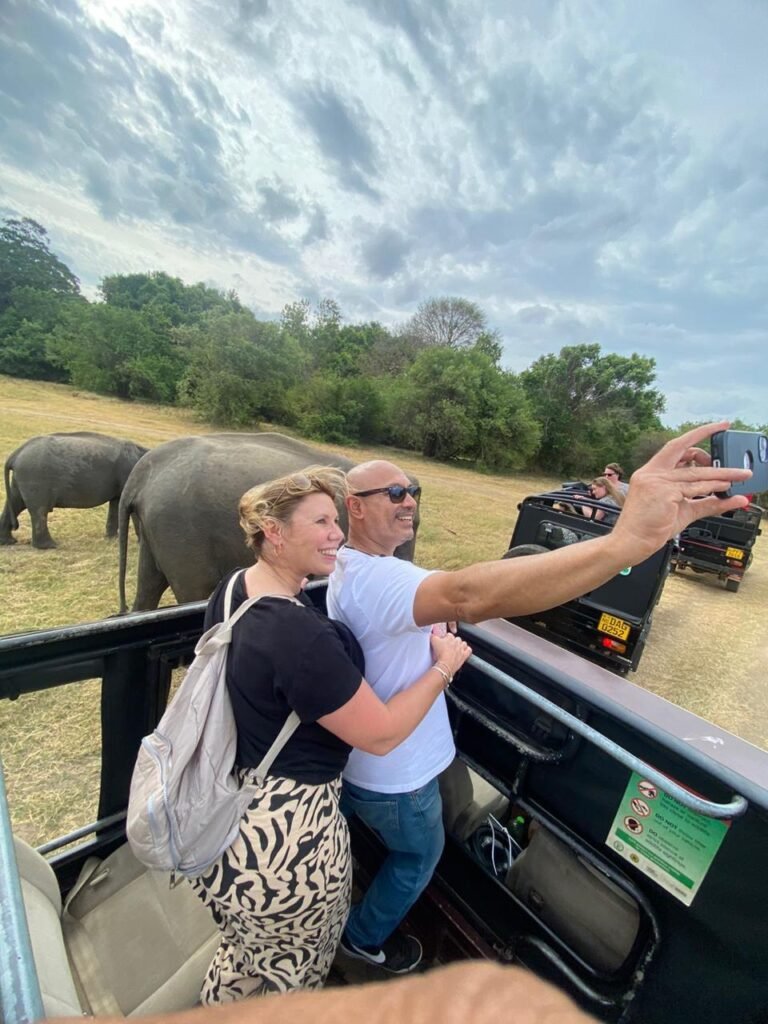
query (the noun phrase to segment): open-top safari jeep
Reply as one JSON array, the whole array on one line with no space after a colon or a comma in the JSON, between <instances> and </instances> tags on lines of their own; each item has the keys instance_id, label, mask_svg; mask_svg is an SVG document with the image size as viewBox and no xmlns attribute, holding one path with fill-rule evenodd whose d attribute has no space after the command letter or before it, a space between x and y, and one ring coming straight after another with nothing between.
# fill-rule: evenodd
<instances>
[{"instance_id":1,"label":"open-top safari jeep","mask_svg":"<svg viewBox=\"0 0 768 1024\"><path fill-rule=\"evenodd\" d=\"M672 555L672 567L679 572L689 567L696 573L714 574L725 583L726 589L734 592L738 590L744 575L753 560L753 546L761 532L760 524L764 511L759 505L751 504L747 507L721 516L711 516L697 520L681 533Z\"/></svg>"},{"instance_id":2,"label":"open-top safari jeep","mask_svg":"<svg viewBox=\"0 0 768 1024\"><path fill-rule=\"evenodd\" d=\"M660 597L668 574L672 547L671 542L640 564L624 570L607 582L589 593L542 613L514 619L516 623L553 641L601 663L621 674L637 669L651 626L653 610ZM531 554L589 540L611 531L611 523L585 517L576 510L582 506L606 512L607 520L616 514L616 508L591 498L575 484L560 490L529 496L518 507L519 513L505 558Z\"/></svg>"},{"instance_id":3,"label":"open-top safari jeep","mask_svg":"<svg viewBox=\"0 0 768 1024\"><path fill-rule=\"evenodd\" d=\"M521 964L565 989L600 1021L628 1024L758 1024L768 1019L768 886L768 754L567 650L502 619L460 628L475 652L447 692L458 757L440 780L447 842L436 876L406 922L422 940L427 966L471 956ZM204 605L192 604L71 627L0 638L0 697L7 715L0 746L24 737L40 700L74 698L79 715L91 714L97 759L86 802L66 836L37 834L36 848L11 833L10 818L23 831L27 824L7 801L0 770L0 1007L3 1024L26 1024L45 1016L113 1013L133 1016L193 1006L217 931L186 883L171 889L168 875L144 870L125 843L124 821L130 777L141 737L155 726L168 700L173 670L188 661L203 624ZM54 799L67 777L82 771L83 752L62 747L72 723L62 714L52 754L41 735L30 741L8 789L33 777L37 791ZM356 877L363 882L382 860L377 837L352 820ZM338 984L381 977L376 968L338 956L331 981ZM544 502L541 521L570 529L570 519L555 519ZM325 587L311 584L312 598L322 605ZM629 614L623 599L614 611Z\"/></svg>"}]
</instances>

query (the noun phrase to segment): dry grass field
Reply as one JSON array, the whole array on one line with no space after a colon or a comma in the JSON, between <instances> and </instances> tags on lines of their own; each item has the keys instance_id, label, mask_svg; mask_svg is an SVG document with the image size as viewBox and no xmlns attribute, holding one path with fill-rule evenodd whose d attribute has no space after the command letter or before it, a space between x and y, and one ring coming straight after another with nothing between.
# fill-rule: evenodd
<instances>
[{"instance_id":1,"label":"dry grass field","mask_svg":"<svg viewBox=\"0 0 768 1024\"><path fill-rule=\"evenodd\" d=\"M768 604L768 537L758 541L754 562L738 594L730 594L713 577L682 575L669 578L654 618L653 629L639 669L631 680L760 746L768 748L768 652L764 630L764 611ZM98 779L99 721L97 683L78 684L0 704L0 742L15 828L32 843L41 842L81 822L89 793ZM104 537L106 507L89 510L56 510L49 518L50 529L59 546L54 552L31 549L28 514L22 513L17 545L0 548L0 633L13 633L92 620L113 614L117 608L117 545ZM560 482L547 477L490 476L389 450L327 447L359 460L385 454L419 476L424 489L417 557L421 565L451 569L484 559L496 559L506 550L516 516L516 504L526 495ZM47 432L89 429L129 438L151 447L176 437L211 432L213 428L178 410L121 401L78 392L70 387L0 378L0 456L2 460L24 440ZM136 559L135 540L130 538L128 594L132 594ZM174 602L169 591L164 603Z\"/></svg>"}]
</instances>

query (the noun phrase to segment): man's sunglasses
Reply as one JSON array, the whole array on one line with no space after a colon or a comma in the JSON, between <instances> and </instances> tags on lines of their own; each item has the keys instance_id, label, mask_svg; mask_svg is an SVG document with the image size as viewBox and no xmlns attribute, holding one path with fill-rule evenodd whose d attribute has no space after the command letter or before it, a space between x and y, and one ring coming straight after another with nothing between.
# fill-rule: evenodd
<instances>
[{"instance_id":1,"label":"man's sunglasses","mask_svg":"<svg viewBox=\"0 0 768 1024\"><path fill-rule=\"evenodd\" d=\"M418 500L421 494L421 489L420 485L410 484L406 486L400 485L392 485L385 487L380 487L360 492L356 492L351 496L360 497L366 497L381 493L386 493L392 503L398 504L403 502L406 494L410 495L414 499Z\"/></svg>"}]
</instances>

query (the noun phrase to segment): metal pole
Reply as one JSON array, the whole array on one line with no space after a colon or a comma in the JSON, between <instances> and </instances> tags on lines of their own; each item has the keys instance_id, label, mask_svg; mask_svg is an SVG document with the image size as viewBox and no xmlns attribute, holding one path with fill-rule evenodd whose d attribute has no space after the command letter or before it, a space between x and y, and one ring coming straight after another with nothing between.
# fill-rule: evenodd
<instances>
[{"instance_id":1,"label":"metal pole","mask_svg":"<svg viewBox=\"0 0 768 1024\"><path fill-rule=\"evenodd\" d=\"M745 813L748 807L747 799L735 793L728 803L718 803L699 797L584 722L524 684L472 654L467 663L548 714L591 743L629 769L648 779L669 795L688 808L708 817L719 819L735 818Z\"/></svg>"},{"instance_id":2,"label":"metal pole","mask_svg":"<svg viewBox=\"0 0 768 1024\"><path fill-rule=\"evenodd\" d=\"M2 762L0 758L0 1010L3 1024L31 1024L43 1018L44 1012L23 900L15 853Z\"/></svg>"}]
</instances>

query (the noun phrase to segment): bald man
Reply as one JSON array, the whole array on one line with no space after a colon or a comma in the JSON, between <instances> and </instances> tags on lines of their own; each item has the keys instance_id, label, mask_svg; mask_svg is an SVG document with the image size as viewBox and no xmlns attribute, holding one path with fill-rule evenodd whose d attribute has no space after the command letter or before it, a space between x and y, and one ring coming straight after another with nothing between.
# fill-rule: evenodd
<instances>
[{"instance_id":1,"label":"bald man","mask_svg":"<svg viewBox=\"0 0 768 1024\"><path fill-rule=\"evenodd\" d=\"M365 653L366 677L383 701L404 688L431 666L429 635L433 625L532 614L561 604L601 585L627 567L642 562L696 519L742 507L748 502L743 496L721 499L714 494L751 475L745 469L712 469L709 456L695 446L727 423L699 427L669 442L632 477L632 487L617 523L608 535L531 557L476 564L454 572L429 571L394 557L395 548L413 537L413 521L420 490L397 465L381 460L362 464L348 473L349 543L340 550L328 590L328 614L346 623L356 635ZM353 907L340 945L346 954L400 974L411 970L421 961L421 946L414 937L402 934L397 927L428 883L444 846L442 811L437 777L456 756L444 698L439 698L410 737L384 757L353 750L344 774L343 808L358 815L379 834L390 852L361 901ZM473 494L461 493L455 500L471 503Z\"/></svg>"}]
</instances>

